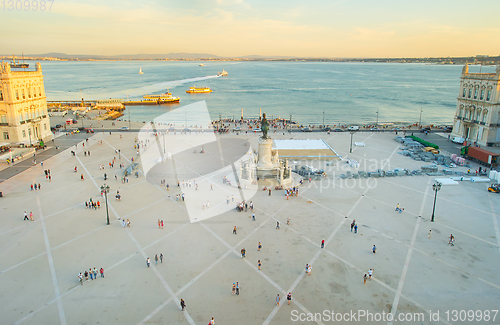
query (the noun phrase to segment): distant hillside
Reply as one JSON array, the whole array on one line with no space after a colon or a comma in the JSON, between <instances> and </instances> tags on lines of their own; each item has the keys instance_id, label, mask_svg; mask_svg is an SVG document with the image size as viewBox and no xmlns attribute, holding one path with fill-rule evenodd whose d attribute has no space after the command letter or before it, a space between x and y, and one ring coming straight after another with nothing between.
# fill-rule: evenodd
<instances>
[{"instance_id":1,"label":"distant hillside","mask_svg":"<svg viewBox=\"0 0 500 325\"><path fill-rule=\"evenodd\" d=\"M201 53L186 53L182 52L180 53L156 54L137 54L115 55L110 56L104 55L74 55L62 53L29 54L24 54L24 57L48 57L64 59L94 59L98 60L105 59L132 60L148 60L171 59L178 59L217 58L221 57L216 55L211 54ZM15 56L18 58L22 57L22 55L16 54ZM11 55L4 55L7 56L13 56Z\"/></svg>"}]
</instances>

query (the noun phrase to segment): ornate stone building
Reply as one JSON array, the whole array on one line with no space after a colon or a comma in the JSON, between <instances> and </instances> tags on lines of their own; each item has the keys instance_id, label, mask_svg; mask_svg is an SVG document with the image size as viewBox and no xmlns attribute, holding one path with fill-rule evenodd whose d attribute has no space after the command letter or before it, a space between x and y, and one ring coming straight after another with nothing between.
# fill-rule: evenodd
<instances>
[{"instance_id":1,"label":"ornate stone building","mask_svg":"<svg viewBox=\"0 0 500 325\"><path fill-rule=\"evenodd\" d=\"M452 136L465 138L469 142L476 142L480 145L487 146L500 145L500 66L497 66L495 73L469 73L468 65L465 65L462 71L460 86L460 92L458 98L457 109L455 114L453 127Z\"/></svg>"},{"instance_id":2,"label":"ornate stone building","mask_svg":"<svg viewBox=\"0 0 500 325\"><path fill-rule=\"evenodd\" d=\"M19 143L30 144L34 144L43 139L45 141L50 140L51 134L49 119L47 109L42 70L40 63L36 63L36 71L24 71L24 69L11 69L10 63L2 62L0 68L0 144L14 144Z\"/></svg>"}]
</instances>

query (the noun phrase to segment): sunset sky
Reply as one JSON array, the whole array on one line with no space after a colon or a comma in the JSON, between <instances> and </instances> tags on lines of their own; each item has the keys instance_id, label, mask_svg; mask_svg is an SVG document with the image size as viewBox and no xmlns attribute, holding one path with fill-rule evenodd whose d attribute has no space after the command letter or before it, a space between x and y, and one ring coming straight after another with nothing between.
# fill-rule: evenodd
<instances>
[{"instance_id":1,"label":"sunset sky","mask_svg":"<svg viewBox=\"0 0 500 325\"><path fill-rule=\"evenodd\" d=\"M174 52L205 53L228 57L252 55L276 56L323 57L419 57L489 55L500 55L500 24L498 20L500 0L482 0L475 2L458 0L418 1L384 0L327 1L269 0L169 0L165 1L155 0L136 1L120 0L54 0L50 11L39 11L10 11L7 0L5 7L0 9L0 30L2 34L0 54L39 54L53 52L72 54L116 55L121 54L164 54Z\"/></svg>"}]
</instances>

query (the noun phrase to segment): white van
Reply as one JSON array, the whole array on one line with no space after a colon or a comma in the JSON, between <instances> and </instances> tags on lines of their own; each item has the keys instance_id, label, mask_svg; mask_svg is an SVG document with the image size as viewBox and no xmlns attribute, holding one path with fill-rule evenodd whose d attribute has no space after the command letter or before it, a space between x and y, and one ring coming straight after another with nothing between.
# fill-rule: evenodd
<instances>
[{"instance_id":1,"label":"white van","mask_svg":"<svg viewBox=\"0 0 500 325\"><path fill-rule=\"evenodd\" d=\"M353 131L358 131L360 127L358 126L351 126L346 130Z\"/></svg>"}]
</instances>

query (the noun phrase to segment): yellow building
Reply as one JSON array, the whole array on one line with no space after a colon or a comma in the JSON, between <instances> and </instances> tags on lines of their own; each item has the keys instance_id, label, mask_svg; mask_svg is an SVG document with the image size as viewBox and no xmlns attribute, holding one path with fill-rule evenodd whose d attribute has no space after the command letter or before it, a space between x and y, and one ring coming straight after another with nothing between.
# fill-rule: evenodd
<instances>
[{"instance_id":1,"label":"yellow building","mask_svg":"<svg viewBox=\"0 0 500 325\"><path fill-rule=\"evenodd\" d=\"M51 133L49 120L47 109L42 70L40 63L36 63L36 71L23 71L26 69L11 69L10 63L2 62L0 68L0 144L4 145L22 143L28 145L35 144L40 140L46 141L51 139Z\"/></svg>"}]
</instances>

